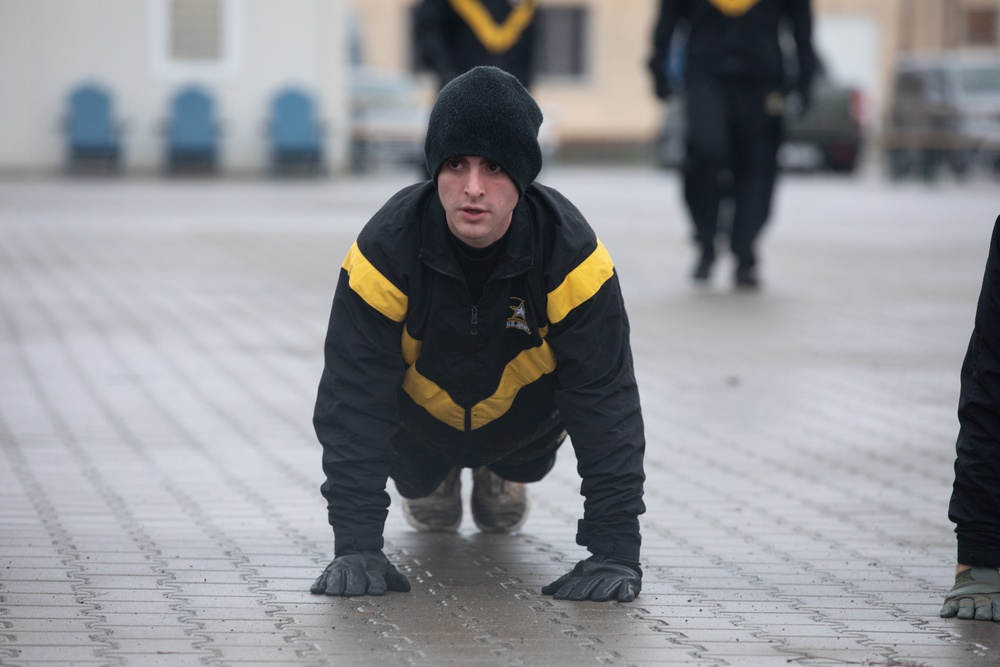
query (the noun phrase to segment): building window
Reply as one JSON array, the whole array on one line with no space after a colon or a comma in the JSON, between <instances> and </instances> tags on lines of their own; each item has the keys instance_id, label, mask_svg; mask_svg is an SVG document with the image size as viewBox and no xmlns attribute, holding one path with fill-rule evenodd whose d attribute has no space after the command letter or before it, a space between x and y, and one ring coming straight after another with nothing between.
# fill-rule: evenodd
<instances>
[{"instance_id":1,"label":"building window","mask_svg":"<svg viewBox=\"0 0 1000 667\"><path fill-rule=\"evenodd\" d=\"M580 6L547 6L538 8L538 28L535 58L535 70L540 77L579 78L586 74L588 53L587 48L588 21L587 8Z\"/></svg>"},{"instance_id":2,"label":"building window","mask_svg":"<svg viewBox=\"0 0 1000 667\"><path fill-rule=\"evenodd\" d=\"M170 0L169 8L170 14L170 53L172 58L178 60L218 60L222 54L222 0Z\"/></svg>"},{"instance_id":3,"label":"building window","mask_svg":"<svg viewBox=\"0 0 1000 667\"><path fill-rule=\"evenodd\" d=\"M968 46L995 46L997 42L997 9L970 9L965 12L965 41Z\"/></svg>"},{"instance_id":4,"label":"building window","mask_svg":"<svg viewBox=\"0 0 1000 667\"><path fill-rule=\"evenodd\" d=\"M239 70L241 61L242 2L238 0L146 0L150 3L151 63L154 74L170 79L201 79L230 76Z\"/></svg>"}]
</instances>

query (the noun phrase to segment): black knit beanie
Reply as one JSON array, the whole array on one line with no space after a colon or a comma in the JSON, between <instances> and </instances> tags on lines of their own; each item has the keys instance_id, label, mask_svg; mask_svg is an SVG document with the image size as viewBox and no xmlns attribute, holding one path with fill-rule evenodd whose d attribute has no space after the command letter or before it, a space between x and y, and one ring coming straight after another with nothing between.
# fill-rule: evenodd
<instances>
[{"instance_id":1,"label":"black knit beanie","mask_svg":"<svg viewBox=\"0 0 1000 667\"><path fill-rule=\"evenodd\" d=\"M472 69L451 81L441 89L430 115L424 148L427 168L435 181L442 164L449 158L460 156L477 156L499 164L522 192L533 182L541 169L542 158L537 136L543 117L538 105L516 77L496 67L480 66Z\"/></svg>"}]
</instances>

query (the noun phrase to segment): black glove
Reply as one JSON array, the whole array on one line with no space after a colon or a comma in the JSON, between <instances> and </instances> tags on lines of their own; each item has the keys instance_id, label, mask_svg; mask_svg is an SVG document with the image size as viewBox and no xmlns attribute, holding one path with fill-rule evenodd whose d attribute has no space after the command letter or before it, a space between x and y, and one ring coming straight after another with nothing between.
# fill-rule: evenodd
<instances>
[{"instance_id":1,"label":"black glove","mask_svg":"<svg viewBox=\"0 0 1000 667\"><path fill-rule=\"evenodd\" d=\"M410 589L409 580L394 567L380 549L347 552L335 557L309 589L311 593L336 596L383 595L387 590L407 593Z\"/></svg>"},{"instance_id":2,"label":"black glove","mask_svg":"<svg viewBox=\"0 0 1000 667\"><path fill-rule=\"evenodd\" d=\"M648 62L648 66L653 78L655 96L661 100L667 100L674 92L666 73L666 69L663 62L655 57Z\"/></svg>"},{"instance_id":3,"label":"black glove","mask_svg":"<svg viewBox=\"0 0 1000 667\"><path fill-rule=\"evenodd\" d=\"M661 100L668 100L673 94L673 89L669 82L668 78L662 74L654 73L654 87L656 97Z\"/></svg>"},{"instance_id":4,"label":"black glove","mask_svg":"<svg viewBox=\"0 0 1000 667\"><path fill-rule=\"evenodd\" d=\"M589 558L578 562L573 570L543 588L541 592L545 595L552 595L556 599L605 601L615 599L621 602L632 601L641 591L642 572L638 562L632 562L601 555L594 555Z\"/></svg>"}]
</instances>

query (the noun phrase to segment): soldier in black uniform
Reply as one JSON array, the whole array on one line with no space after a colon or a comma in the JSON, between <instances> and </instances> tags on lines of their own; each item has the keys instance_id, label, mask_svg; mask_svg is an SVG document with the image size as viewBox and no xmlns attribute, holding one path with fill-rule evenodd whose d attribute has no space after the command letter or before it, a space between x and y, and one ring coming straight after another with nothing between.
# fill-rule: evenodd
<instances>
[{"instance_id":1,"label":"soldier in black uniform","mask_svg":"<svg viewBox=\"0 0 1000 667\"><path fill-rule=\"evenodd\" d=\"M536 26L536 0L423 0L417 9L416 35L421 53L426 63L438 75L440 87L473 67L481 65L495 66L514 75L529 90L531 86Z\"/></svg>"},{"instance_id":2,"label":"soldier in black uniform","mask_svg":"<svg viewBox=\"0 0 1000 667\"><path fill-rule=\"evenodd\" d=\"M433 179L404 188L390 199L367 224L342 263L332 309L314 417L316 433L323 446L324 494L333 531L335 558L310 589L319 595L361 595L410 590L408 579L390 564L384 551L383 531L389 505L387 479L394 481L406 520L419 531L455 532L461 524L464 506L460 483L463 468L472 468L471 514L480 531L510 534L521 526L528 512L527 483L539 481L550 471L567 433L574 449L584 502L576 540L592 554L541 591L556 598L629 601L641 592L639 515L644 512L644 431L629 339L630 331L616 269L609 253L578 209L558 192L535 181L543 162L537 137L543 114L525 88L510 73L484 65L460 75L442 89L431 112L425 145L426 164Z\"/></svg>"},{"instance_id":3,"label":"soldier in black uniform","mask_svg":"<svg viewBox=\"0 0 1000 667\"><path fill-rule=\"evenodd\" d=\"M960 427L956 447L955 477L948 517L956 524L957 544L957 564L954 588L947 594L940 616L967 619L1000 621L1000 217L995 224L972 334L961 372L961 386L958 413Z\"/></svg>"},{"instance_id":4,"label":"soldier in black uniform","mask_svg":"<svg viewBox=\"0 0 1000 667\"><path fill-rule=\"evenodd\" d=\"M708 281L715 260L720 204L726 195L733 201L729 244L737 262L735 280L737 287L758 288L757 258L754 245L769 215L777 167L777 151L783 134L783 117L789 92L798 92L802 110L807 106L814 65L810 0L662 0L653 40L653 55L649 63L657 97L667 99L674 92L668 77L671 41L678 26L686 29L685 93L687 108L687 150L684 168L684 196L695 228L695 238L700 254L692 277L698 282ZM778 35L786 21L796 45L796 71L787 71Z\"/></svg>"}]
</instances>

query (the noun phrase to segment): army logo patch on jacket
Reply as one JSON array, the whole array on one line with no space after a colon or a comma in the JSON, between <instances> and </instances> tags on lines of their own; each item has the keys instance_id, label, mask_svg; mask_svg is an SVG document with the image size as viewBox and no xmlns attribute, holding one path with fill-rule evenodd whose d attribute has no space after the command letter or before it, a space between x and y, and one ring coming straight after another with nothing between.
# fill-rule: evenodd
<instances>
[{"instance_id":1,"label":"army logo patch on jacket","mask_svg":"<svg viewBox=\"0 0 1000 667\"><path fill-rule=\"evenodd\" d=\"M530 334L531 330L526 319L525 300L518 297L510 297L510 309L513 313L506 321L506 329L514 328L524 332Z\"/></svg>"},{"instance_id":2,"label":"army logo patch on jacket","mask_svg":"<svg viewBox=\"0 0 1000 667\"><path fill-rule=\"evenodd\" d=\"M723 13L730 17L741 16L759 2L759 0L709 0L710 3L719 9Z\"/></svg>"}]
</instances>

